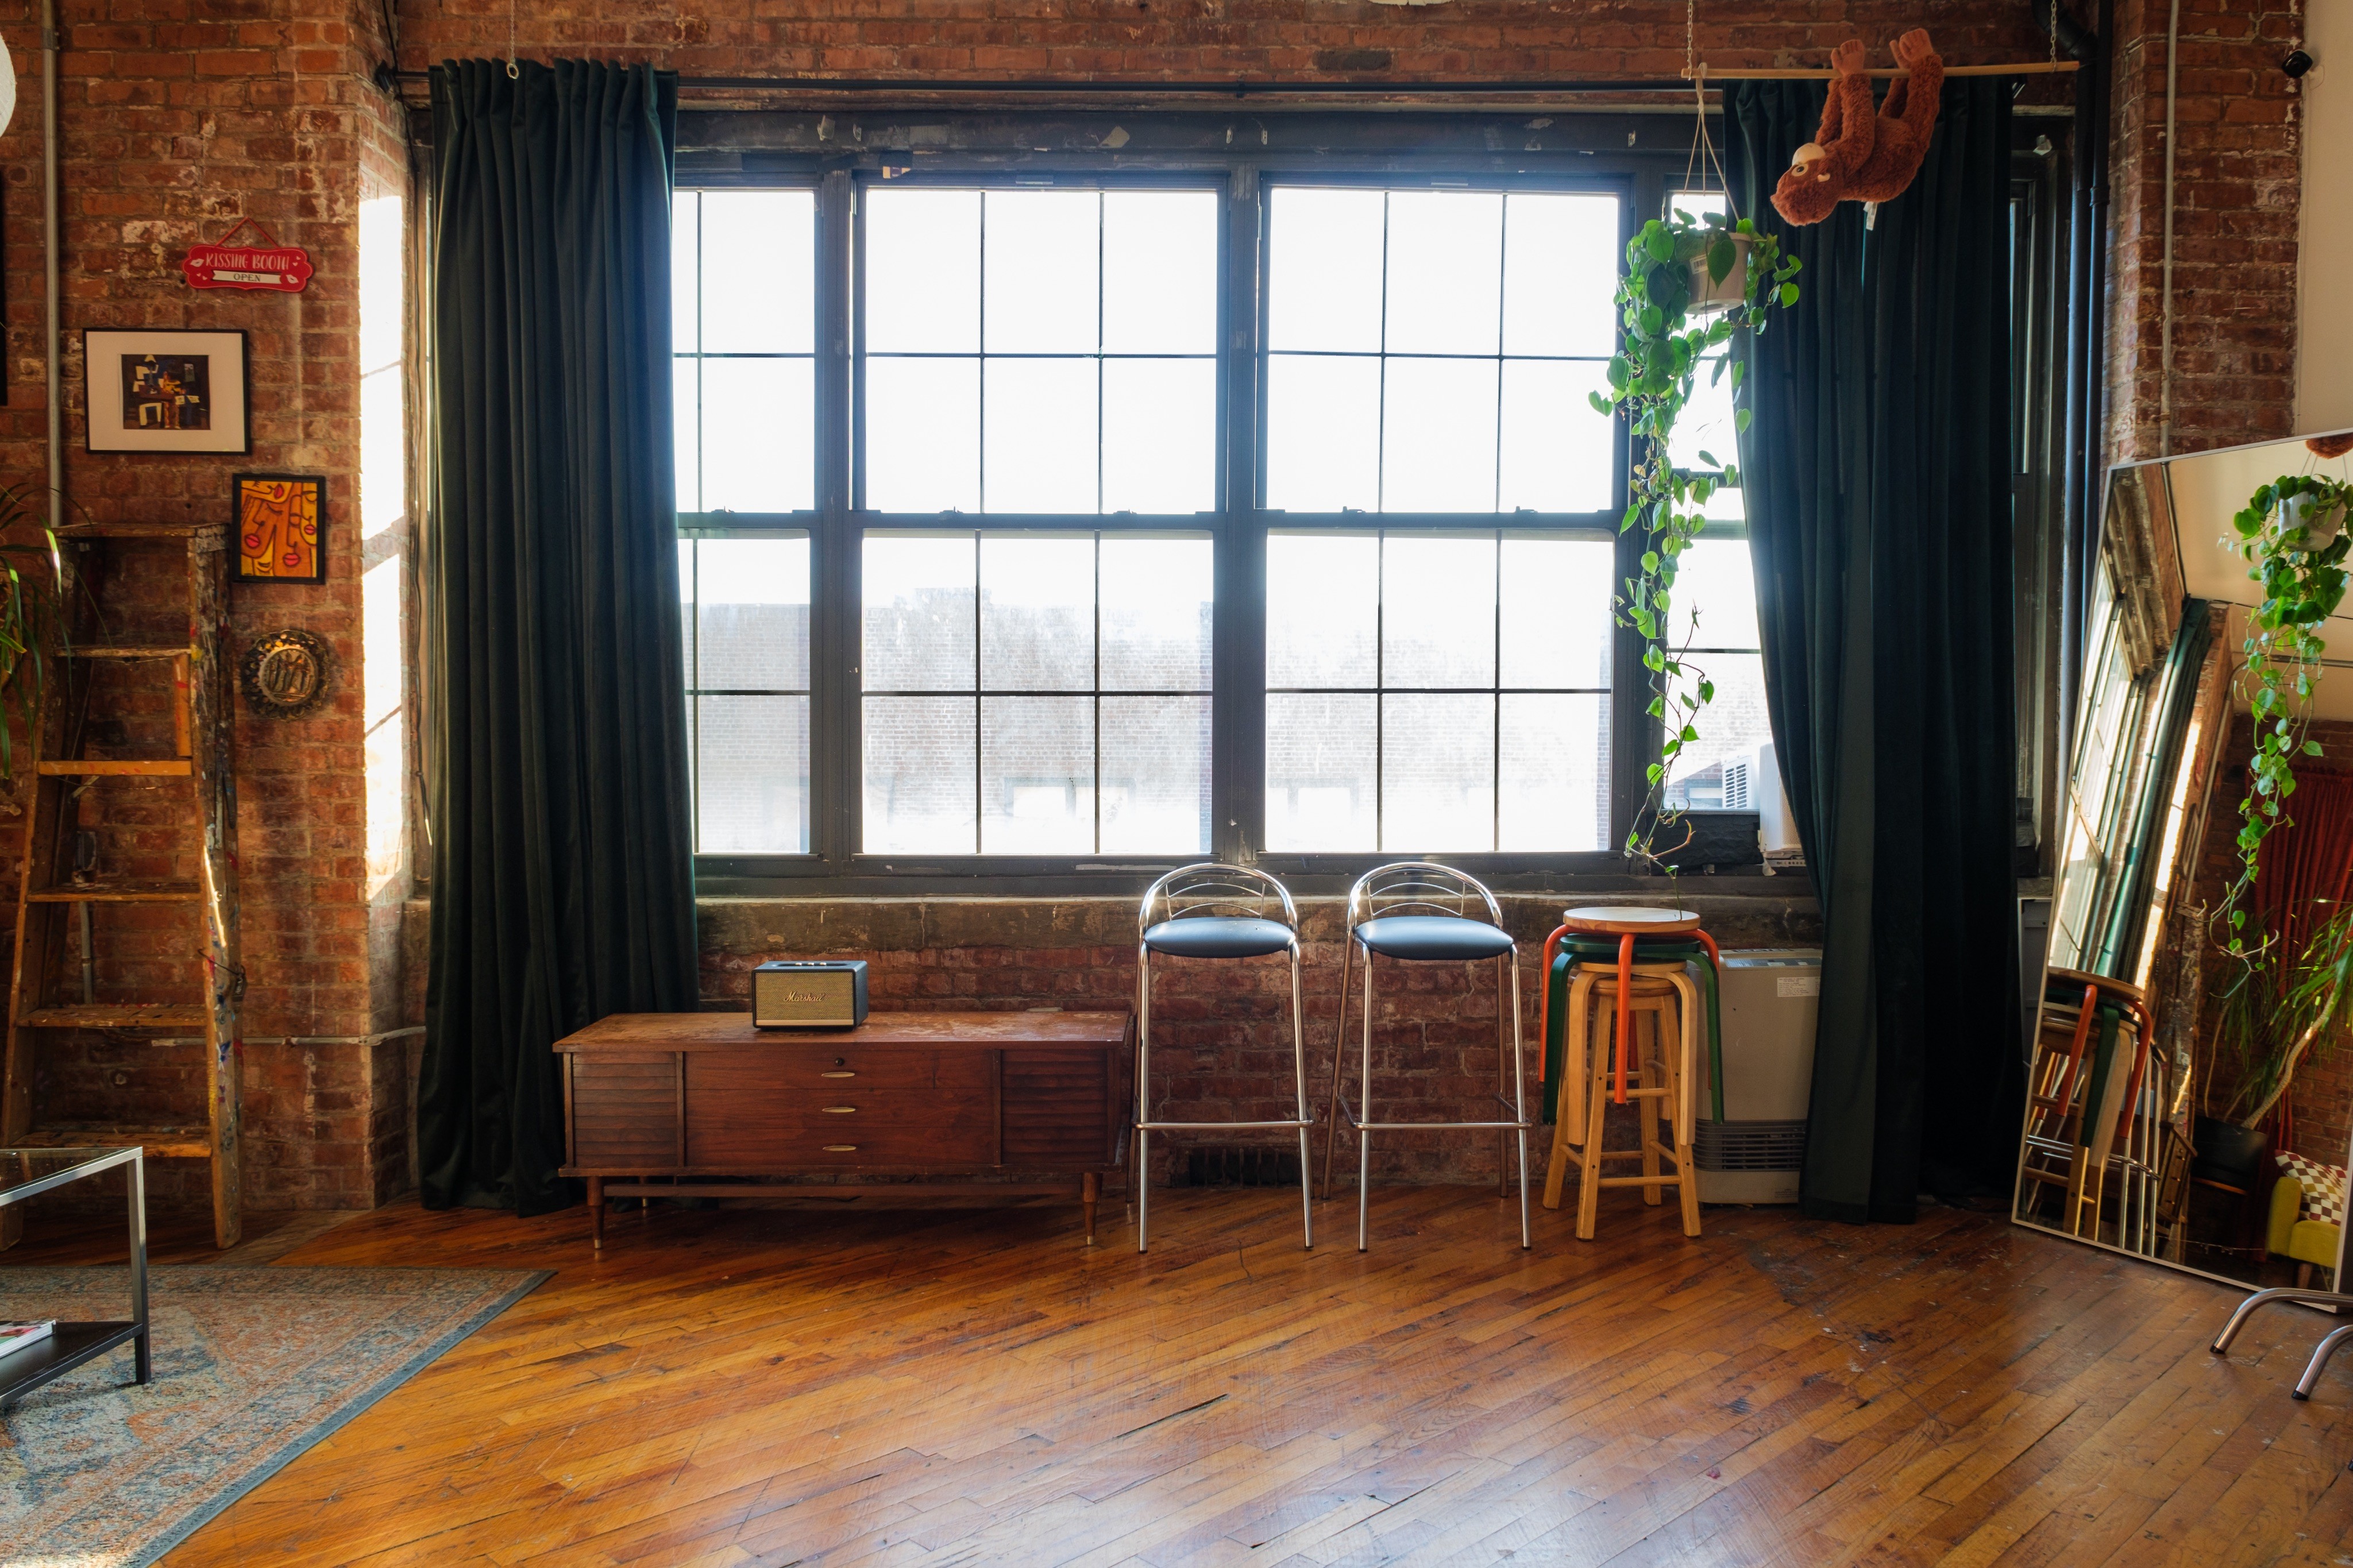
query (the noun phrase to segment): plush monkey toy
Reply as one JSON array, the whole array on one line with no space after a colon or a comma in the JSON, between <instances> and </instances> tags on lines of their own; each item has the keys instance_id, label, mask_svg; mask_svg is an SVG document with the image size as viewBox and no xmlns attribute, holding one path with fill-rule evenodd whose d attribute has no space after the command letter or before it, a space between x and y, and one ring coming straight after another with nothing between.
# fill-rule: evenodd
<instances>
[{"instance_id":1,"label":"plush monkey toy","mask_svg":"<svg viewBox=\"0 0 2353 1568\"><path fill-rule=\"evenodd\" d=\"M1774 192L1773 205L1791 225L1809 225L1823 221L1841 199L1874 204L1894 198L1910 184L1924 158L1939 108L1944 68L1924 29L1913 29L1895 40L1891 52L1910 76L1893 84L1881 109L1874 112L1864 45L1858 39L1841 44L1832 55L1833 79L1816 141L1800 146Z\"/></svg>"}]
</instances>

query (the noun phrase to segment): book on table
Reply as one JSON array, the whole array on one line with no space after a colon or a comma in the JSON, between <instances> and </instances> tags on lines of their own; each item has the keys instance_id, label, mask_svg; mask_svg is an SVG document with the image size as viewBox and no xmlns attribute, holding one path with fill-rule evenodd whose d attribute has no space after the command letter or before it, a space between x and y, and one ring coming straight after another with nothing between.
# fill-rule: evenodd
<instances>
[{"instance_id":1,"label":"book on table","mask_svg":"<svg viewBox=\"0 0 2353 1568\"><path fill-rule=\"evenodd\" d=\"M26 1321L0 1321L0 1359L13 1352L28 1347L50 1337L54 1328L54 1320Z\"/></svg>"}]
</instances>

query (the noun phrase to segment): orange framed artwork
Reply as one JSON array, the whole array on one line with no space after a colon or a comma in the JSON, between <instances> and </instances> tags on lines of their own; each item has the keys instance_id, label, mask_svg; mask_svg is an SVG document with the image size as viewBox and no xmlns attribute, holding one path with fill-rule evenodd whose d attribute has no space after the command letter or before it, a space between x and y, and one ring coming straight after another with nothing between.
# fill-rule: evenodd
<instances>
[{"instance_id":1,"label":"orange framed artwork","mask_svg":"<svg viewBox=\"0 0 2353 1568\"><path fill-rule=\"evenodd\" d=\"M326 522L326 488L323 477L275 474L237 474L234 478L237 513L235 581L241 583L294 583L316 584L326 581L323 548Z\"/></svg>"}]
</instances>

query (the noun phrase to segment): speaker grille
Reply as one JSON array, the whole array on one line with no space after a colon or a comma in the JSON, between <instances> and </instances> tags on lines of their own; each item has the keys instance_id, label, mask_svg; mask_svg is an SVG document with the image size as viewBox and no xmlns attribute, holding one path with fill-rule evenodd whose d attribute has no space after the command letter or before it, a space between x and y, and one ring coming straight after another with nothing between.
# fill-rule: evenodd
<instances>
[{"instance_id":1,"label":"speaker grille","mask_svg":"<svg viewBox=\"0 0 2353 1568\"><path fill-rule=\"evenodd\" d=\"M1803 1121L1715 1121L1701 1118L1695 1127L1694 1153L1700 1169L1715 1171L1796 1171L1802 1168L1807 1123Z\"/></svg>"},{"instance_id":2,"label":"speaker grille","mask_svg":"<svg viewBox=\"0 0 2353 1568\"><path fill-rule=\"evenodd\" d=\"M797 973L754 973L754 1019L756 1026L804 1025L818 1026L847 1026L854 1023L855 990L853 974L843 972L804 972Z\"/></svg>"}]
</instances>

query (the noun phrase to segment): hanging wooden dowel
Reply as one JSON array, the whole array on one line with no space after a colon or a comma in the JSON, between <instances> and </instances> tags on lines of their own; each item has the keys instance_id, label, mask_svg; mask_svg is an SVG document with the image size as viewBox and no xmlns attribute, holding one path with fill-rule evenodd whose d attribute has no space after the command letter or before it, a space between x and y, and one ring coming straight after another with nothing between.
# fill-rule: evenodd
<instances>
[{"instance_id":1,"label":"hanging wooden dowel","mask_svg":"<svg viewBox=\"0 0 2353 1568\"><path fill-rule=\"evenodd\" d=\"M2072 60L1979 65L1945 66L1943 74L1947 77L2063 74L2078 71L2081 63ZM1698 78L1707 82L1767 79L1831 79L1836 73L1829 69L1792 68L1737 68L1720 71L1703 67ZM1857 74L1873 78L1905 78L1910 72L1904 68L1875 68ZM1684 80L1694 80L1694 73L1686 69L1683 74Z\"/></svg>"}]
</instances>

